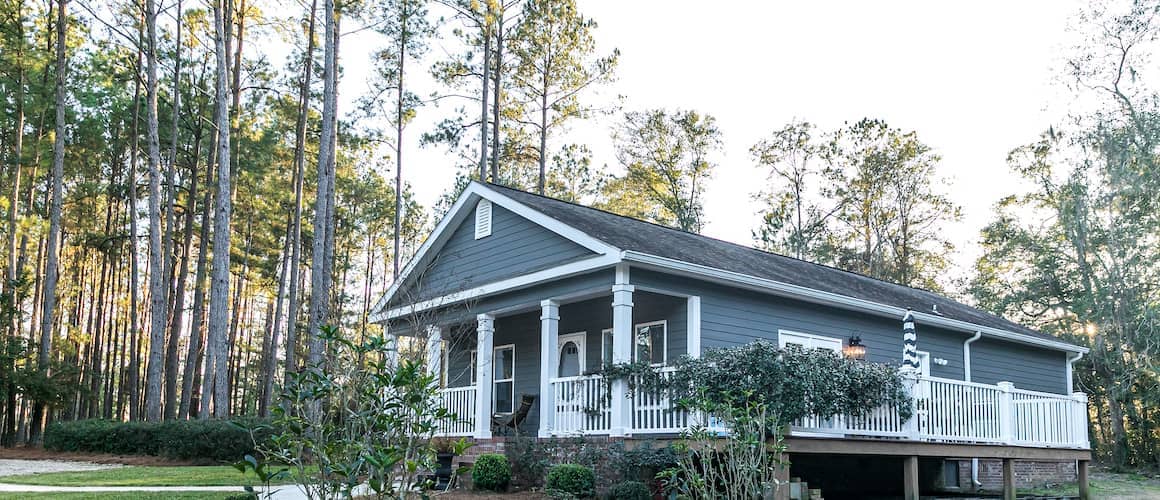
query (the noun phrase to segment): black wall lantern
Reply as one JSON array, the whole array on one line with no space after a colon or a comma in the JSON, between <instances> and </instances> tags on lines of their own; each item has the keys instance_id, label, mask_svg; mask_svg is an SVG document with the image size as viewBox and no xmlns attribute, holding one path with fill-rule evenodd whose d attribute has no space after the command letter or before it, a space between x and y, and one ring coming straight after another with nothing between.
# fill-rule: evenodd
<instances>
[{"instance_id":1,"label":"black wall lantern","mask_svg":"<svg viewBox=\"0 0 1160 500\"><path fill-rule=\"evenodd\" d=\"M848 358L856 360L860 360L864 359L866 352L866 347L862 344L859 336L853 335L848 339L848 343L843 349L843 354Z\"/></svg>"}]
</instances>

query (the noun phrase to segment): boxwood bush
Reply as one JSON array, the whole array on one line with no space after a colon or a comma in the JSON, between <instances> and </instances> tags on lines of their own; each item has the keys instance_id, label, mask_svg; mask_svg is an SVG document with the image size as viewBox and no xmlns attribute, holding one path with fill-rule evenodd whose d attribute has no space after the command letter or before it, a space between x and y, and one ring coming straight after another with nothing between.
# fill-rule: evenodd
<instances>
[{"instance_id":1,"label":"boxwood bush","mask_svg":"<svg viewBox=\"0 0 1160 500\"><path fill-rule=\"evenodd\" d=\"M211 463L234 462L249 454L255 454L254 438L261 442L269 438L270 433L266 422L255 419L237 419L233 420L203 420L152 422L121 422L102 420L86 420L54 423L45 430L44 445L46 449L57 451L69 451L131 455L149 455L189 461ZM253 438L245 428L256 429Z\"/></svg>"},{"instance_id":2,"label":"boxwood bush","mask_svg":"<svg viewBox=\"0 0 1160 500\"><path fill-rule=\"evenodd\" d=\"M476 489L495 491L505 491L510 483L512 474L510 465L506 456L499 454L484 454L477 458L472 468L472 482Z\"/></svg>"},{"instance_id":3,"label":"boxwood bush","mask_svg":"<svg viewBox=\"0 0 1160 500\"><path fill-rule=\"evenodd\" d=\"M591 468L576 464L561 464L554 467L549 471L545 483L547 491L552 494L583 498L592 497L595 493L595 474Z\"/></svg>"}]
</instances>

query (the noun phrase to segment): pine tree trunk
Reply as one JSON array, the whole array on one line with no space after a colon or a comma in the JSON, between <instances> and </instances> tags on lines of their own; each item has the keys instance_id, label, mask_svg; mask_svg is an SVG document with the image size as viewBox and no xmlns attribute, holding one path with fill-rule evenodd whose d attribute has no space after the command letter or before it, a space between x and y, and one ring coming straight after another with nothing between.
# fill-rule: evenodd
<instances>
[{"instance_id":1,"label":"pine tree trunk","mask_svg":"<svg viewBox=\"0 0 1160 500\"><path fill-rule=\"evenodd\" d=\"M5 342L11 345L16 343L20 334L19 329L20 304L18 303L17 280L19 276L17 254L17 227L19 216L19 205L23 164L23 139L25 122L24 103L24 62L23 53L24 41L23 18L21 14L23 7L23 0L18 0L15 5L18 20L16 34L20 43L16 58L18 64L15 103L16 124L14 133L12 178L11 195L9 199L8 226L8 258L5 290L8 295L8 303L12 308L6 323ZM15 371L15 358L5 361L3 386L6 393L3 431L0 435L0 446L11 447L16 443L16 385L11 376Z\"/></svg>"},{"instance_id":2,"label":"pine tree trunk","mask_svg":"<svg viewBox=\"0 0 1160 500\"><path fill-rule=\"evenodd\" d=\"M492 141L492 149L491 176L492 182L499 183L499 163L501 146L500 137L501 117L500 113L502 97L503 51L504 36L503 31L503 13L497 16L496 38L493 85L494 83L492 116L493 120L492 129L493 134Z\"/></svg>"},{"instance_id":3,"label":"pine tree trunk","mask_svg":"<svg viewBox=\"0 0 1160 500\"><path fill-rule=\"evenodd\" d=\"M321 327L329 318L329 286L331 269L328 265L327 253L332 252L331 233L333 226L330 197L333 183L333 150L335 145L337 105L336 93L337 61L336 47L337 35L335 0L324 0L325 24L325 47L323 109L319 150L317 191L314 227L314 236L312 260L310 313L308 323L308 355L307 362L309 366L319 366L322 360L324 345L321 335Z\"/></svg>"},{"instance_id":4,"label":"pine tree trunk","mask_svg":"<svg viewBox=\"0 0 1160 500\"><path fill-rule=\"evenodd\" d=\"M159 421L162 417L162 395L164 348L168 315L168 283L166 269L165 249L163 245L161 203L161 175L158 112L157 108L158 98L156 11L154 0L145 0L145 11L147 43L146 48L146 109L149 173L149 218L150 298L151 302L149 343L145 397L146 412L144 417L148 421Z\"/></svg>"},{"instance_id":5,"label":"pine tree trunk","mask_svg":"<svg viewBox=\"0 0 1160 500\"><path fill-rule=\"evenodd\" d=\"M206 374L203 384L200 418L209 418L209 394L213 394L213 417L228 418L229 408L227 380L227 337L229 322L229 296L231 193L230 145L229 106L229 67L228 56L231 43L227 25L232 17L230 11L229 0L216 0L214 7L215 45L217 65L217 78L215 96L217 111L218 182L215 215L208 337L209 351L207 357Z\"/></svg>"},{"instance_id":6,"label":"pine tree trunk","mask_svg":"<svg viewBox=\"0 0 1160 500\"><path fill-rule=\"evenodd\" d=\"M37 368L42 376L49 376L54 321L56 308L56 287L58 278L59 250L61 235L61 215L63 196L63 173L65 138L67 131L65 120L66 70L66 8L67 0L57 0L56 45L55 133L53 150L54 154L51 176L52 192L50 207L50 223L45 254L46 259L39 347L37 359ZM34 445L40 443L46 406L44 401L39 400L34 403L31 421L30 440Z\"/></svg>"},{"instance_id":7,"label":"pine tree trunk","mask_svg":"<svg viewBox=\"0 0 1160 500\"><path fill-rule=\"evenodd\" d=\"M490 25L484 19L482 28L484 43L482 69L481 67L482 79L481 92L480 151L479 182L488 182L488 139L489 123L488 116L489 96L491 45ZM497 178L492 177L491 182L497 182Z\"/></svg>"},{"instance_id":8,"label":"pine tree trunk","mask_svg":"<svg viewBox=\"0 0 1160 500\"><path fill-rule=\"evenodd\" d=\"M207 188L203 196L203 211L199 236L198 257L194 282L194 292L190 334L182 382L181 400L178 419L190 418L200 407L200 400L193 397L201 390L200 379L202 372L201 361L205 351L203 332L205 317L206 280L208 257L210 250L211 220L213 197L213 183L218 151L216 133L210 139L210 147L209 158L206 164L206 174ZM215 105L214 116L214 124L220 123Z\"/></svg>"},{"instance_id":9,"label":"pine tree trunk","mask_svg":"<svg viewBox=\"0 0 1160 500\"><path fill-rule=\"evenodd\" d=\"M193 214L196 202L196 170L191 166L191 184L188 202L185 208L183 246L181 257L181 269L178 275L174 278L175 258L174 246L175 200L177 193L174 174L177 162L179 127L179 117L181 110L180 90L182 61L181 52L183 2L178 0L176 6L176 32L173 83L172 121L170 135L169 167L167 175L168 193L167 199L166 248L169 262L167 266L169 278L176 280L171 292L171 320L168 326L165 360L165 378L163 407L165 420L175 419L178 411L177 391L180 337L185 295L185 282L188 270ZM193 150L195 159L199 145L195 143Z\"/></svg>"},{"instance_id":10,"label":"pine tree trunk","mask_svg":"<svg viewBox=\"0 0 1160 500\"><path fill-rule=\"evenodd\" d=\"M299 89L298 114L296 125L294 169L294 184L295 198L290 261L289 300L287 312L287 326L284 369L284 387L291 385L293 374L297 372L298 335L297 324L299 305L301 258L301 233L303 180L305 172L305 145L306 121L309 110L310 84L313 71L313 59L316 18L316 0L312 0L310 8L307 35L307 46L303 61L303 72L301 85Z\"/></svg>"}]
</instances>

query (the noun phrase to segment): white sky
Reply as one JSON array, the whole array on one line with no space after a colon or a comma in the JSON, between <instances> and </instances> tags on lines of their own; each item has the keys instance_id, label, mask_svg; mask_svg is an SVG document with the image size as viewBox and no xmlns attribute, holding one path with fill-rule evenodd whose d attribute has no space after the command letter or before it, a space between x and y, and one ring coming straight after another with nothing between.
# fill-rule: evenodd
<instances>
[{"instance_id":1,"label":"white sky","mask_svg":"<svg viewBox=\"0 0 1160 500\"><path fill-rule=\"evenodd\" d=\"M977 256L977 233L991 218L993 203L1003 196L1020 191L1004 160L1012 148L1033 141L1050 125L1057 125L1066 111L1066 93L1060 85L1061 62L1068 46L1067 23L1081 5L1078 1L874 2L685 2L580 0L580 10L600 23L595 35L604 53L614 47L622 51L617 82L601 90L595 99L602 102L620 94L628 111L655 107L693 109L716 116L725 144L705 199L708 235L749 245L759 209L749 196L763 187L764 174L754 166L747 151L754 142L797 117L829 130L864 117L882 118L895 127L913 131L942 156L941 173L950 180L950 197L963 207L964 220L945 231L959 249L953 276L961 276ZM438 149L420 150L416 139L434 120L452 112L453 104L423 108L408 133L415 143L405 149L405 176L423 205L431 206L453 181L455 163ZM361 36L344 41L342 59L345 71L340 90L345 102L362 93L374 42ZM595 153L594 163L617 168L608 131L618 117L612 116L574 126L563 141L588 144ZM433 43L432 56L454 48ZM426 94L434 85L420 80L418 92Z\"/></svg>"}]
</instances>

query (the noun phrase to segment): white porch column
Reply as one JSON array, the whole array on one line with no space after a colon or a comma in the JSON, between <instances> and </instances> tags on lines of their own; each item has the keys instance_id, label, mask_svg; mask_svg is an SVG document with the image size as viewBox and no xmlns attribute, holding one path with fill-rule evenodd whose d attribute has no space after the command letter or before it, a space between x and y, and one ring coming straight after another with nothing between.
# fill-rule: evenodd
<instances>
[{"instance_id":1,"label":"white porch column","mask_svg":"<svg viewBox=\"0 0 1160 500\"><path fill-rule=\"evenodd\" d=\"M543 300L541 304L542 311L541 318L541 342L539 416L539 437L550 437L553 430L554 418L554 391L550 381L556 374L555 365L558 349L559 323L559 303L552 300Z\"/></svg>"},{"instance_id":2,"label":"white porch column","mask_svg":"<svg viewBox=\"0 0 1160 500\"><path fill-rule=\"evenodd\" d=\"M426 345L426 367L428 375L435 376L438 382L442 364L442 340L441 329L437 326L430 326L427 331L428 335ZM440 387L442 387L442 381L440 381Z\"/></svg>"},{"instance_id":3,"label":"white porch column","mask_svg":"<svg viewBox=\"0 0 1160 500\"><path fill-rule=\"evenodd\" d=\"M397 368L399 361L399 337L397 333L391 332L388 325L385 329L384 336L388 342L386 356L387 365L392 369Z\"/></svg>"},{"instance_id":4,"label":"white porch column","mask_svg":"<svg viewBox=\"0 0 1160 500\"><path fill-rule=\"evenodd\" d=\"M476 409L475 428L474 437L478 439L487 439L492 437L491 431L493 376L494 316L489 314L478 314L477 319L476 386Z\"/></svg>"},{"instance_id":5,"label":"white porch column","mask_svg":"<svg viewBox=\"0 0 1160 500\"><path fill-rule=\"evenodd\" d=\"M691 296L687 298L687 354L693 358L699 358L701 354L701 296Z\"/></svg>"},{"instance_id":6,"label":"white porch column","mask_svg":"<svg viewBox=\"0 0 1160 500\"><path fill-rule=\"evenodd\" d=\"M616 268L616 281L612 288L613 294L613 362L617 364L630 362L632 356L633 334L633 303L632 299L634 288L628 281L628 267L623 265ZM627 398L629 381L621 379L612 381L611 392L611 422L610 435L615 436L623 436L631 432L631 422L632 402Z\"/></svg>"}]
</instances>

